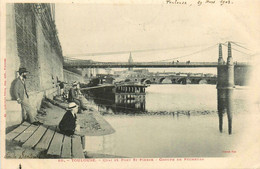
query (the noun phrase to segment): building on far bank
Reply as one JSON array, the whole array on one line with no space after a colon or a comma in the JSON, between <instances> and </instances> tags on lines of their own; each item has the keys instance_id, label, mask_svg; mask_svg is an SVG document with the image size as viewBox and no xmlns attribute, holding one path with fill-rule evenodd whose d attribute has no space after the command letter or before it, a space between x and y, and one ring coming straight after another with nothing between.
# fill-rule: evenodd
<instances>
[{"instance_id":1,"label":"building on far bank","mask_svg":"<svg viewBox=\"0 0 260 169\"><path fill-rule=\"evenodd\" d=\"M131 52L130 53L128 61L129 65L133 63L133 60ZM129 72L130 71L134 69L131 67L128 68Z\"/></svg>"},{"instance_id":2,"label":"building on far bank","mask_svg":"<svg viewBox=\"0 0 260 169\"><path fill-rule=\"evenodd\" d=\"M132 71L134 71L134 72L146 75L149 74L149 70L147 69L136 69Z\"/></svg>"}]
</instances>

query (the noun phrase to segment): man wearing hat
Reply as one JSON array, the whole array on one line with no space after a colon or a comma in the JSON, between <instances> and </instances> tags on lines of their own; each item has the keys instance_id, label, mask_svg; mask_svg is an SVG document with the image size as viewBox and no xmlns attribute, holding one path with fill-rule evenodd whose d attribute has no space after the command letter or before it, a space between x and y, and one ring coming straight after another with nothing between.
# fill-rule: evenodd
<instances>
[{"instance_id":1,"label":"man wearing hat","mask_svg":"<svg viewBox=\"0 0 260 169\"><path fill-rule=\"evenodd\" d=\"M59 89L60 92L59 93L60 96L63 96L64 94L64 88L66 83L62 81L58 81Z\"/></svg>"},{"instance_id":2,"label":"man wearing hat","mask_svg":"<svg viewBox=\"0 0 260 169\"><path fill-rule=\"evenodd\" d=\"M63 117L59 124L59 128L62 134L68 135L69 136L73 135L75 131L77 123L76 124L77 117L76 115L78 111L78 105L74 102L70 102L66 112Z\"/></svg>"},{"instance_id":3,"label":"man wearing hat","mask_svg":"<svg viewBox=\"0 0 260 169\"><path fill-rule=\"evenodd\" d=\"M82 105L82 103L80 99L79 98L77 90L78 83L76 82L74 82L72 86L72 88L70 88L68 96L68 101L70 102L74 102L79 106L78 113L81 113Z\"/></svg>"},{"instance_id":4,"label":"man wearing hat","mask_svg":"<svg viewBox=\"0 0 260 169\"><path fill-rule=\"evenodd\" d=\"M36 120L36 119L33 115L32 110L33 112L33 108L30 106L29 101L29 96L27 92L26 86L25 84L26 76L28 72L26 69L27 68L19 68L19 75L15 82L13 92L15 100L16 99L19 104L21 104L22 110L22 115L23 121L26 121L28 119L29 122L36 125L43 124Z\"/></svg>"}]
</instances>

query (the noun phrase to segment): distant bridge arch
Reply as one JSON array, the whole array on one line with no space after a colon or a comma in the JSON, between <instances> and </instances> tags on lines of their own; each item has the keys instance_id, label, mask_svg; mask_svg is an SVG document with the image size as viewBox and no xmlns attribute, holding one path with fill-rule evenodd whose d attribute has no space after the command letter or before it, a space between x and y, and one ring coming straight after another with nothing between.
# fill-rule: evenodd
<instances>
[{"instance_id":1,"label":"distant bridge arch","mask_svg":"<svg viewBox=\"0 0 260 169\"><path fill-rule=\"evenodd\" d=\"M191 82L191 80L189 78L185 77L179 79L178 78L177 83L182 84L190 84Z\"/></svg>"},{"instance_id":2,"label":"distant bridge arch","mask_svg":"<svg viewBox=\"0 0 260 169\"><path fill-rule=\"evenodd\" d=\"M198 82L198 84L208 84L208 81L205 79L200 79Z\"/></svg>"},{"instance_id":3,"label":"distant bridge arch","mask_svg":"<svg viewBox=\"0 0 260 169\"><path fill-rule=\"evenodd\" d=\"M147 84L151 84L152 83L150 79L147 79L142 83Z\"/></svg>"},{"instance_id":4,"label":"distant bridge arch","mask_svg":"<svg viewBox=\"0 0 260 169\"><path fill-rule=\"evenodd\" d=\"M142 78L140 82L142 83L146 82L144 81L148 79L144 78L143 79Z\"/></svg>"},{"instance_id":5,"label":"distant bridge arch","mask_svg":"<svg viewBox=\"0 0 260 169\"><path fill-rule=\"evenodd\" d=\"M165 79L167 78L165 77L163 77L159 79L159 83L162 83L164 80Z\"/></svg>"},{"instance_id":6,"label":"distant bridge arch","mask_svg":"<svg viewBox=\"0 0 260 169\"><path fill-rule=\"evenodd\" d=\"M172 79L165 77L163 77L159 79L159 83L161 84L162 83L172 84Z\"/></svg>"}]
</instances>

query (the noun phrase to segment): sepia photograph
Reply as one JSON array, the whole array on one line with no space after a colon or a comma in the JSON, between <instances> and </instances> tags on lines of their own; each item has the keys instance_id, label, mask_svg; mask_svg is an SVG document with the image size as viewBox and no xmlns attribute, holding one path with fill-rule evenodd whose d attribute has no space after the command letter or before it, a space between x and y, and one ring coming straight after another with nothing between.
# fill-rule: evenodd
<instances>
[{"instance_id":1,"label":"sepia photograph","mask_svg":"<svg viewBox=\"0 0 260 169\"><path fill-rule=\"evenodd\" d=\"M1 2L1 61L1 159L3 168L44 168L53 164L54 168L104 168L125 168L127 164L134 168L167 168L256 168L260 167L259 133L260 125L260 84L259 69L260 57L259 48L260 42L259 1L229 0L167 0L163 1L148 1L143 3L132 1L72 2L59 1L34 3L30 2Z\"/></svg>"}]
</instances>

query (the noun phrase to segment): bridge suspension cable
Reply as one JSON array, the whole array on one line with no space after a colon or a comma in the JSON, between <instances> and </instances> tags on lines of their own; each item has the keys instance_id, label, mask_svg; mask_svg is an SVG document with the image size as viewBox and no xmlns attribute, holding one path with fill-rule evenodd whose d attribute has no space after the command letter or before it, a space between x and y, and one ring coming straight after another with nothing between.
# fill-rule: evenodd
<instances>
[{"instance_id":1,"label":"bridge suspension cable","mask_svg":"<svg viewBox=\"0 0 260 169\"><path fill-rule=\"evenodd\" d=\"M218 45L219 44L215 44L213 45L198 51L185 55L177 57L176 57L169 59L155 61L155 62L168 61L172 60L186 57L194 55L200 53L207 51L211 49L212 49Z\"/></svg>"},{"instance_id":2,"label":"bridge suspension cable","mask_svg":"<svg viewBox=\"0 0 260 169\"><path fill-rule=\"evenodd\" d=\"M69 55L65 56L64 55L65 59L72 60L80 60L80 57L90 56L107 55L117 54L134 53L142 52L159 51L167 50L182 49L196 47L199 45L193 46L176 47L168 48L149 49L138 50L126 51L108 52L91 53L76 55ZM224 42L226 43L218 43L200 50L198 51L193 52L189 54L184 55L168 59L166 59L154 61L152 62L157 62L170 61L181 58L189 57L190 56L204 52L212 49L220 44L221 44L226 47L227 47L227 43L229 42L233 44L232 48L233 50L241 53L248 56L242 56L245 57L250 57L255 55L257 54L250 54L242 51L234 47L234 44L235 46L236 46L249 51L251 50L247 48L239 42L229 41ZM77 58L69 57L67 56L77 56ZM200 44L199 46L201 46Z\"/></svg>"},{"instance_id":3,"label":"bridge suspension cable","mask_svg":"<svg viewBox=\"0 0 260 169\"><path fill-rule=\"evenodd\" d=\"M251 51L251 50L246 47L245 47L244 43L231 41L226 41L224 44L227 44L229 42L232 44L236 45L237 46L246 50Z\"/></svg>"},{"instance_id":4,"label":"bridge suspension cable","mask_svg":"<svg viewBox=\"0 0 260 169\"><path fill-rule=\"evenodd\" d=\"M121 51L105 52L90 53L80 54L76 54L66 55L67 58L72 58L74 56L80 57L91 56L108 55L121 54L129 54L130 52L133 53L149 52L154 51L163 51L168 50L181 49L197 47L202 46L200 45L193 45L191 46L187 46L177 47L163 48L153 49L149 49L133 50ZM70 56L72 57L69 57Z\"/></svg>"},{"instance_id":5,"label":"bridge suspension cable","mask_svg":"<svg viewBox=\"0 0 260 169\"><path fill-rule=\"evenodd\" d=\"M250 56L248 57L255 55L253 54L249 54L242 51L236 48L235 49L232 45L232 50L239 52L248 56L244 56L242 57L247 57ZM229 46L224 43L221 43L223 46L227 47ZM249 49L248 48L248 50L249 50Z\"/></svg>"},{"instance_id":6,"label":"bridge suspension cable","mask_svg":"<svg viewBox=\"0 0 260 169\"><path fill-rule=\"evenodd\" d=\"M237 46L250 51L251 50L243 46L238 44L238 42L235 42L231 41L231 43Z\"/></svg>"}]
</instances>

